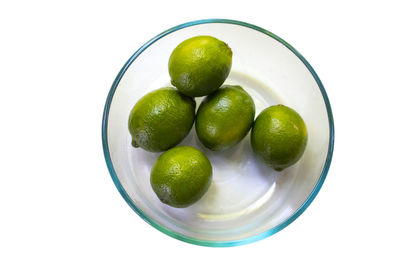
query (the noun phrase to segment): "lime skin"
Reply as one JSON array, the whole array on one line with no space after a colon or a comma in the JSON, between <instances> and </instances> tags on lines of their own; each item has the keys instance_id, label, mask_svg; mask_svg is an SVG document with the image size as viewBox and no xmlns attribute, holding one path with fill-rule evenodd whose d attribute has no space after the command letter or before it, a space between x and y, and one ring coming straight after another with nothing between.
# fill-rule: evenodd
<instances>
[{"instance_id":1,"label":"lime skin","mask_svg":"<svg viewBox=\"0 0 400 267\"><path fill-rule=\"evenodd\" d=\"M251 134L251 143L253 150L264 162L275 170L280 171L294 164L300 159L304 152L307 144L308 136L306 125L300 115L295 110L283 105L276 105L267 108L260 113L256 119Z\"/></svg>"},{"instance_id":2,"label":"lime skin","mask_svg":"<svg viewBox=\"0 0 400 267\"><path fill-rule=\"evenodd\" d=\"M241 141L247 134L250 130L252 126L255 114L255 105L250 95L240 86L229 85L225 85L206 97L201 103L197 112L195 126L197 135L202 144L209 149L215 151L219 151L229 149Z\"/></svg>"},{"instance_id":3,"label":"lime skin","mask_svg":"<svg viewBox=\"0 0 400 267\"><path fill-rule=\"evenodd\" d=\"M152 188L161 202L170 206L178 208L183 208L191 205L200 199L205 193L211 184L212 174L212 167L210 162L203 152L195 148L188 146L180 146L171 149L165 152L158 158L151 171L151 178L150 180Z\"/></svg>"},{"instance_id":4,"label":"lime skin","mask_svg":"<svg viewBox=\"0 0 400 267\"><path fill-rule=\"evenodd\" d=\"M224 82L228 76L232 65L232 52L229 46L216 38L209 36L197 36L186 40L179 44L173 51L169 59L168 67L171 80L171 84L175 86L179 91L186 95L193 97L205 96L218 89Z\"/></svg>"},{"instance_id":5,"label":"lime skin","mask_svg":"<svg viewBox=\"0 0 400 267\"><path fill-rule=\"evenodd\" d=\"M165 151L181 142L191 129L193 125L195 117L195 111L196 103L192 98L184 95L179 92L174 88L170 87L166 87L150 92L139 100L132 109L129 117L128 124L129 131L132 137L132 146L139 147L151 152L160 152Z\"/></svg>"}]
</instances>

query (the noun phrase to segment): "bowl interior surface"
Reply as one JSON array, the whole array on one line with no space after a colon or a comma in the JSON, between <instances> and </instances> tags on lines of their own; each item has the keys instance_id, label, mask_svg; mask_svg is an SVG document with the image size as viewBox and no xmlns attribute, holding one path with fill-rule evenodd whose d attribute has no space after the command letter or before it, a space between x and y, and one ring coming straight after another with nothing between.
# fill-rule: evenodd
<instances>
[{"instance_id":1,"label":"bowl interior surface","mask_svg":"<svg viewBox=\"0 0 400 267\"><path fill-rule=\"evenodd\" d=\"M105 114L105 135L106 156L113 179L126 200L145 220L160 230L179 239L202 245L232 245L249 242L253 239L259 239L278 231L280 226L287 224L304 205L314 197L325 177L330 160L333 141L330 108L318 79L310 70L303 60L278 38L247 26L233 23L212 22L195 24L166 32L146 45L135 54L121 72L114 85L115 92L109 98ZM187 208L179 209L162 204L152 190L150 183L151 168L160 154L134 148L130 145L131 139L128 129L128 117L131 109L140 98L150 91L165 86L171 86L168 71L168 59L174 48L185 39L200 35L211 35L227 43L233 51L232 71L224 84L240 85L252 96L256 106L256 116L268 106L280 103L295 109L304 119L309 134L307 147L301 160L293 166L281 172L274 171L254 156L250 144L249 134L237 146L222 152L213 152L203 147L199 141L193 128L189 135L178 145L189 145L200 149L208 156L213 167L213 181L207 193L195 204ZM203 98L196 98L197 108Z\"/></svg>"}]
</instances>

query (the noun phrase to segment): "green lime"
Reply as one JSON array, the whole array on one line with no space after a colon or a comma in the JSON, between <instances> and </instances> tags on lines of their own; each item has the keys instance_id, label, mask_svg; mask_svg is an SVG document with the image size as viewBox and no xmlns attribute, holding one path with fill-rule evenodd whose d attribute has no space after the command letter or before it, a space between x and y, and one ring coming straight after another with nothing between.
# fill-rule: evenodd
<instances>
[{"instance_id":1,"label":"green lime","mask_svg":"<svg viewBox=\"0 0 400 267\"><path fill-rule=\"evenodd\" d=\"M128 124L129 130L132 137L132 145L135 147L140 147L148 151L155 152L159 152L164 151L176 145L188 134L192 127L195 117L195 108L196 104L193 99L180 93L175 88L167 87L150 92L139 100L135 105L131 111Z\"/></svg>"},{"instance_id":2,"label":"green lime","mask_svg":"<svg viewBox=\"0 0 400 267\"><path fill-rule=\"evenodd\" d=\"M289 107L282 105L274 105L262 111L257 118L254 124L251 135L251 144L254 152L262 158L266 164L278 171L280 171L294 164L300 159L304 152L307 143L308 135L305 123L299 114Z\"/></svg>"},{"instance_id":3,"label":"green lime","mask_svg":"<svg viewBox=\"0 0 400 267\"><path fill-rule=\"evenodd\" d=\"M189 206L197 201L205 194L211 183L212 167L207 157L199 150L195 148L187 146L179 146L171 149L165 152L158 158L151 171L151 185L158 198L164 203L171 206L180 208Z\"/></svg>"},{"instance_id":4,"label":"green lime","mask_svg":"<svg viewBox=\"0 0 400 267\"><path fill-rule=\"evenodd\" d=\"M252 126L255 114L255 106L251 97L242 87L238 86L226 85L215 91L204 99L198 109L195 126L197 135L202 144L208 148L215 151L227 149L233 146L242 140L247 134Z\"/></svg>"},{"instance_id":5,"label":"green lime","mask_svg":"<svg viewBox=\"0 0 400 267\"><path fill-rule=\"evenodd\" d=\"M186 40L179 44L173 51L169 59L169 72L171 79L171 83L181 92L186 95L194 97L207 95L220 87L228 76L232 65L232 52L227 44L211 36L198 36Z\"/></svg>"}]
</instances>

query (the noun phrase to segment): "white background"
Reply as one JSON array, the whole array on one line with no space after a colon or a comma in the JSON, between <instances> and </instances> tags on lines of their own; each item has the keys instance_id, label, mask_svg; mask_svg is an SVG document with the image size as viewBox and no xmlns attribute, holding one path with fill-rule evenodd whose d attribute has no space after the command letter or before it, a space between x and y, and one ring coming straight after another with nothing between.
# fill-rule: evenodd
<instances>
[{"instance_id":1,"label":"white background","mask_svg":"<svg viewBox=\"0 0 400 267\"><path fill-rule=\"evenodd\" d=\"M399 9L394 1L219 1L215 0L179 1L0 1L0 266L317 266L399 266L400 229L399 210L400 197L399 152L399 74L400 66ZM336 128L336 139L332 165L324 186L312 204L296 221L274 236L252 244L233 248L212 248L195 246L171 238L154 229L135 214L118 193L106 168L101 144L101 120L105 100L112 83L123 64L138 48L155 35L171 27L185 22L205 18L228 18L252 23L271 31L289 42L311 63L324 84L331 102Z\"/></svg>"}]
</instances>

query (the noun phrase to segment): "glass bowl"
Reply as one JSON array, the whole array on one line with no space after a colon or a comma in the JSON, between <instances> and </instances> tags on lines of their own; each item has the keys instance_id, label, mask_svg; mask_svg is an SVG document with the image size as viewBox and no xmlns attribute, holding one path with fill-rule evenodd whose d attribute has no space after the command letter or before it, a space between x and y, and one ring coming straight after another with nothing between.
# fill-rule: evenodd
<instances>
[{"instance_id":1,"label":"glass bowl","mask_svg":"<svg viewBox=\"0 0 400 267\"><path fill-rule=\"evenodd\" d=\"M118 190L134 211L153 227L177 239L198 245L213 246L233 246L253 242L269 236L281 230L297 218L315 198L325 179L331 162L334 140L334 131L333 118L328 97L319 78L308 62L289 44L275 35L261 28L244 22L220 19L206 19L182 24L161 33L146 43L127 61L114 81L106 101L102 125L102 137L105 159L112 178ZM281 172L274 171L254 156L250 144L249 135L236 146L224 152L213 152L203 147L198 140L193 128L189 135L178 145L189 145L199 148L207 155L213 165L213 181L207 193L195 204L187 208L179 209L162 204L152 190L150 183L150 171L160 153L153 153L132 147L130 135L128 131L128 117L131 109L138 100L147 93L164 86L171 86L168 71L168 59L173 49L184 40L197 35L210 35L224 41L231 47L233 54L232 71L224 84L240 85L253 97L256 107L256 116L268 106L280 103L295 109L304 119L309 133L308 143L304 154L299 162ZM203 98L196 98L197 107Z\"/></svg>"}]
</instances>

